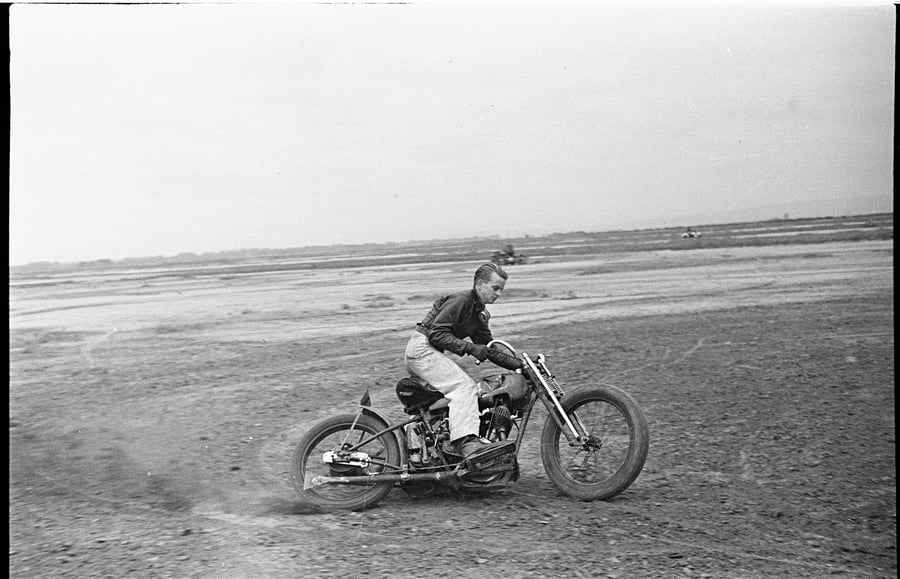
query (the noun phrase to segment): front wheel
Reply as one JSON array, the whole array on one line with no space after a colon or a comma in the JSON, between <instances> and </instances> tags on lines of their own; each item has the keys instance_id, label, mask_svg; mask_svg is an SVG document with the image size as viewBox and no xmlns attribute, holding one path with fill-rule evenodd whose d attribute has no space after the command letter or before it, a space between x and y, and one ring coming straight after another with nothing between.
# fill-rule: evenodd
<instances>
[{"instance_id":1,"label":"front wheel","mask_svg":"<svg viewBox=\"0 0 900 579\"><path fill-rule=\"evenodd\" d=\"M393 482L387 481L377 482L377 474L385 471L387 465L400 465L400 447L392 433L386 433L358 447L359 443L387 428L382 422L366 414L359 415L347 414L328 419L316 425L302 437L293 454L291 473L291 480L295 489L304 501L327 510L334 509L361 510L374 506L392 490ZM357 452L366 453L370 462L364 466L334 462L328 463L323 460L324 453L342 451L352 447ZM340 484L332 483L318 484L314 477L338 477L343 476L373 476L372 481L365 484Z\"/></svg>"},{"instance_id":2,"label":"front wheel","mask_svg":"<svg viewBox=\"0 0 900 579\"><path fill-rule=\"evenodd\" d=\"M614 386L600 386L573 392L562 399L562 404L571 421L586 435L583 441L570 443L552 416L548 417L542 431L541 454L543 465L550 480L564 493L581 500L604 500L614 497L630 486L642 469L649 449L649 433L646 420L639 406L629 394Z\"/></svg>"}]
</instances>

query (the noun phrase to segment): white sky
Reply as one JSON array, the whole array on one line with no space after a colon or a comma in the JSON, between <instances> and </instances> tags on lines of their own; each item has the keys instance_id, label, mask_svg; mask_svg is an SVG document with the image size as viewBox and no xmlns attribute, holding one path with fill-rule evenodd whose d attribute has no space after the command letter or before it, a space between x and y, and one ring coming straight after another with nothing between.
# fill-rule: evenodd
<instances>
[{"instance_id":1,"label":"white sky","mask_svg":"<svg viewBox=\"0 0 900 579\"><path fill-rule=\"evenodd\" d=\"M428 3L405 4L13 5L10 9L11 91L10 264L162 255L235 249L573 231L692 225L728 221L892 210L892 175L895 11L892 5L771 4L738 6L663 3L624 8L612 4Z\"/></svg>"}]
</instances>

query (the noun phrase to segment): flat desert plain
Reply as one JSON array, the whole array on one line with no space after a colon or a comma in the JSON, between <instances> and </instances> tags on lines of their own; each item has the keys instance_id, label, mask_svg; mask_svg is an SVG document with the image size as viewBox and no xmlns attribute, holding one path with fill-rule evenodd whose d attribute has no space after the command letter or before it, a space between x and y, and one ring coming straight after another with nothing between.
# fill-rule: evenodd
<instances>
[{"instance_id":1,"label":"flat desert plain","mask_svg":"<svg viewBox=\"0 0 900 579\"><path fill-rule=\"evenodd\" d=\"M404 374L402 354L409 333L440 294L470 287L473 269L490 254L490 242L447 250L448 243L401 247L376 255L341 247L296 260L270 257L116 262L10 268L9 505L9 572L12 577L665 577L897 577L892 215L874 235L845 234L739 238L734 225L727 243L715 243L715 233L684 241L667 231L664 244L653 242L659 232L628 233L627 246L529 237L518 243L531 259L510 267L506 293L491 309L494 334L533 356L542 352L565 390L602 382L626 389L643 407L651 429L650 451L644 470L631 487L609 502L580 502L559 493L544 474L537 452L544 411L531 420L522 454L520 481L488 495L451 492L417 499L396 488L376 509L328 514L302 504L288 482L292 448L308 427L330 415L351 411L368 386L375 407L396 419L403 415L392 388ZM475 376L498 371L462 360Z\"/></svg>"}]
</instances>

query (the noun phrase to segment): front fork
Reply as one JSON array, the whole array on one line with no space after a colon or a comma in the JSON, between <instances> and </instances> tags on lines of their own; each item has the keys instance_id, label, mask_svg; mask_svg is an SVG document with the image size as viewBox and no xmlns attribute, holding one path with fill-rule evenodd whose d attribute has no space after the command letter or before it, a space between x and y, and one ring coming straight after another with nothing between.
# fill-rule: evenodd
<instances>
[{"instance_id":1,"label":"front fork","mask_svg":"<svg viewBox=\"0 0 900 579\"><path fill-rule=\"evenodd\" d=\"M544 363L543 356L539 355L536 362L523 352L523 357L527 366L533 375L541 385L543 390L540 397L547 409L549 414L557 424L562 432L566 437L570 446L587 443L589 437L585 428L578 417L573 414L574 422L565 410L560 399L564 394Z\"/></svg>"}]
</instances>

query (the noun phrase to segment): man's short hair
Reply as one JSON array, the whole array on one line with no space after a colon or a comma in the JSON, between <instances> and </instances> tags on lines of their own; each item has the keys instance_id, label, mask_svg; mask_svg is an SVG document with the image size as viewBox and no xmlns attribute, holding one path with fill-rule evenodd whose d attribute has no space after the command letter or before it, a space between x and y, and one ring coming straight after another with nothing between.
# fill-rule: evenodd
<instances>
[{"instance_id":1,"label":"man's short hair","mask_svg":"<svg viewBox=\"0 0 900 579\"><path fill-rule=\"evenodd\" d=\"M503 268L496 264L492 263L485 263L476 270L474 277L474 284L477 284L481 280L486 282L490 280L493 273L495 273L504 280L508 280L508 275Z\"/></svg>"}]
</instances>

